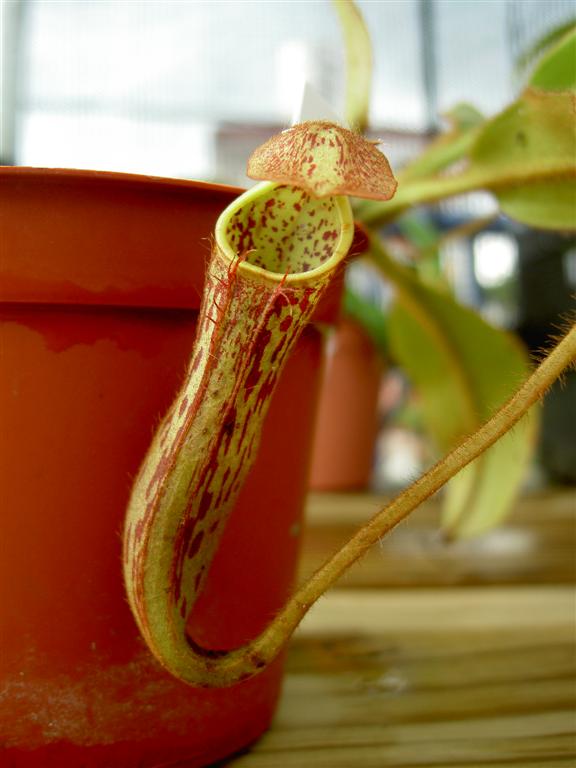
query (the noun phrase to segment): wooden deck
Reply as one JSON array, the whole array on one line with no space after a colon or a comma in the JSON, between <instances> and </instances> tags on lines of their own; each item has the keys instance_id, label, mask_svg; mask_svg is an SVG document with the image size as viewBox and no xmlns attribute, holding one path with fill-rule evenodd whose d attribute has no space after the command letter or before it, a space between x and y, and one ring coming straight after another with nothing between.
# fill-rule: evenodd
<instances>
[{"instance_id":1,"label":"wooden deck","mask_svg":"<svg viewBox=\"0 0 576 768\"><path fill-rule=\"evenodd\" d=\"M273 727L249 752L226 763L234 768L375 768L409 766L413 768L510 768L516 766L551 768L576 767L576 492L567 490L528 497L520 502L507 526L472 543L444 544L435 533L438 509L434 502L427 504L369 554L313 609L293 639L282 700ZM302 576L310 572L379 507L379 498L363 495L315 495L309 500L309 526L305 537Z\"/></svg>"}]
</instances>

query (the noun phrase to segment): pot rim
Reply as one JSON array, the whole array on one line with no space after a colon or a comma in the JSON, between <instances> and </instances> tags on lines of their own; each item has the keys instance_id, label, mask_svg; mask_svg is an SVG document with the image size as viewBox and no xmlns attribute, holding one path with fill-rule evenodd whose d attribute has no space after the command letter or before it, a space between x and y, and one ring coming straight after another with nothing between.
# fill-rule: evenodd
<instances>
[{"instance_id":1,"label":"pot rim","mask_svg":"<svg viewBox=\"0 0 576 768\"><path fill-rule=\"evenodd\" d=\"M62 178L84 180L122 181L131 184L139 184L164 187L228 192L232 194L241 194L244 190L240 187L213 182L177 177L169 177L127 172L73 168L31 166L0 165L0 177L23 177Z\"/></svg>"},{"instance_id":2,"label":"pot rim","mask_svg":"<svg viewBox=\"0 0 576 768\"><path fill-rule=\"evenodd\" d=\"M24 166L0 166L0 229L4 254L0 261L0 305L83 306L199 310L205 266L217 218L231 201L245 191L241 188L212 182L112 171ZM342 272L315 310L312 322L332 324L339 315Z\"/></svg>"}]
</instances>

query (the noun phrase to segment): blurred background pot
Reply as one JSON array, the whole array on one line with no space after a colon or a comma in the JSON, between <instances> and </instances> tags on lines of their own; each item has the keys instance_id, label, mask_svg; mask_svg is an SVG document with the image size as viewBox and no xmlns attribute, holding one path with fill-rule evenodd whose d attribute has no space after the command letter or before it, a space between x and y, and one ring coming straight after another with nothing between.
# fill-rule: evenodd
<instances>
[{"instance_id":1,"label":"blurred background pot","mask_svg":"<svg viewBox=\"0 0 576 768\"><path fill-rule=\"evenodd\" d=\"M1 439L2 557L0 561L0 737L3 767L57 768L169 765L186 759L186 766L201 766L235 752L259 736L273 716L282 673L281 658L260 676L227 690L201 690L185 686L164 672L145 649L126 602L121 574L121 530L130 486L154 429L179 387L191 348L214 221L239 190L200 183L97 172L5 168L0 170ZM228 524L205 590L191 619L190 633L201 644L219 648L234 647L257 634L286 599L292 585L298 548L297 534L304 497L322 346L320 334L312 324L303 334L275 394L262 439L260 454ZM319 308L314 319L331 320L339 301L336 290Z\"/></svg>"},{"instance_id":2,"label":"blurred background pot","mask_svg":"<svg viewBox=\"0 0 576 768\"><path fill-rule=\"evenodd\" d=\"M323 378L316 422L311 475L311 489L318 491L349 491L366 489L369 485L373 469L375 445L378 429L378 402L385 362L367 333L358 322L344 316L329 341L326 366Z\"/></svg>"}]
</instances>

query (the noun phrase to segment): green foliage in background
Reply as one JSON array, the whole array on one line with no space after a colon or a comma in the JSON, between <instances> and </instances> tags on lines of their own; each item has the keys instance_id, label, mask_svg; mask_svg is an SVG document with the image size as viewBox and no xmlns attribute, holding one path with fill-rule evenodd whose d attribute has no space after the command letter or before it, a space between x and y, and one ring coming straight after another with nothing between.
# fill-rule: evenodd
<instances>
[{"instance_id":1,"label":"green foliage in background","mask_svg":"<svg viewBox=\"0 0 576 768\"><path fill-rule=\"evenodd\" d=\"M475 430L497 407L511 395L532 369L527 353L513 336L492 326L473 311L459 304L446 290L442 280L431 281L429 272L402 266L387 252L385 225L400 222L410 239L429 251L434 246L409 214L415 207L481 189L493 193L503 214L531 227L568 231L576 231L576 135L574 118L576 107L576 30L573 26L547 41L546 52L538 61L526 86L517 99L494 118L486 119L470 104L459 105L447 117L448 129L431 142L424 152L398 174L398 191L390 202L357 201L356 218L366 226L371 242L369 257L395 289L395 303L383 322L387 332L380 335L380 344L406 372L420 395L426 429L439 452L446 452L464 436ZM450 481L444 494L443 527L450 536L461 537L477 534L501 522L509 509L525 474L535 440L537 419L534 410L510 433ZM339 15L347 30L348 60L352 44L367 45L357 16L351 13ZM348 94L355 79L357 91L365 94L369 76L358 68L348 71ZM357 125L368 125L368 114L359 115L357 99L349 107ZM372 315L372 335L378 334Z\"/></svg>"}]
</instances>

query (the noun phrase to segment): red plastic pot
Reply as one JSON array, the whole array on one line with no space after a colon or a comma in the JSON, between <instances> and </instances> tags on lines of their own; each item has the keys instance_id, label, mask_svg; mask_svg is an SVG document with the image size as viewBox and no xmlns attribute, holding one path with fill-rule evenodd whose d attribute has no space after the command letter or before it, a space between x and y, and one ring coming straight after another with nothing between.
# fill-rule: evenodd
<instances>
[{"instance_id":1,"label":"red plastic pot","mask_svg":"<svg viewBox=\"0 0 576 768\"><path fill-rule=\"evenodd\" d=\"M374 345L362 327L352 320L343 318L330 341L328 357L320 392L312 457L310 488L315 491L362 491L369 487L374 465L374 453L378 429L378 396L384 372L384 364Z\"/></svg>"},{"instance_id":2,"label":"red plastic pot","mask_svg":"<svg viewBox=\"0 0 576 768\"><path fill-rule=\"evenodd\" d=\"M375 445L378 431L378 398L384 371L384 363L367 334L355 321L343 318L331 340L326 367L321 387L312 456L310 489L321 492L343 492L365 490L369 485L373 470Z\"/></svg>"},{"instance_id":3,"label":"red plastic pot","mask_svg":"<svg viewBox=\"0 0 576 768\"><path fill-rule=\"evenodd\" d=\"M174 680L149 656L125 600L121 571L121 529L131 484L156 424L178 389L191 347L213 223L238 190L205 184L96 172L0 168L0 309L1 319L0 444L2 509L0 575L0 765L18 768L201 766L231 754L257 738L272 719L281 681L282 659L255 679L228 689L198 690ZM222 540L206 589L192 617L192 635L206 646L232 648L257 634L286 599L293 582L298 546L297 534L304 496L321 354L321 336L312 325L304 333L274 396L257 460ZM338 299L335 291L317 311L316 320L332 319Z\"/></svg>"}]
</instances>

